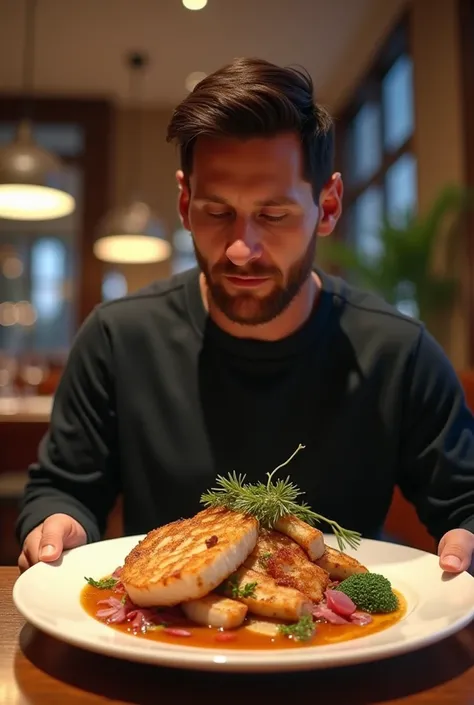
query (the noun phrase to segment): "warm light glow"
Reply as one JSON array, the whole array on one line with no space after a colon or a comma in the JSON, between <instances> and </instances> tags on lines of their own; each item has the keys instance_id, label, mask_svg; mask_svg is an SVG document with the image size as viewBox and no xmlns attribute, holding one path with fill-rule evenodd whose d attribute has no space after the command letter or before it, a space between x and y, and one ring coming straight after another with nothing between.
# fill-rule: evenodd
<instances>
[{"instance_id":1,"label":"warm light glow","mask_svg":"<svg viewBox=\"0 0 474 705\"><path fill-rule=\"evenodd\" d=\"M30 221L43 220L48 220L65 216L73 212L75 208L74 198L69 194L63 191L43 186L20 184L0 184L0 217L9 219Z\"/></svg>"},{"instance_id":2,"label":"warm light glow","mask_svg":"<svg viewBox=\"0 0 474 705\"><path fill-rule=\"evenodd\" d=\"M115 235L101 238L97 240L94 246L94 253L97 258L103 261L118 263L138 263L161 262L167 260L171 255L171 247L169 243L163 239L149 236L137 235Z\"/></svg>"},{"instance_id":3,"label":"warm light glow","mask_svg":"<svg viewBox=\"0 0 474 705\"><path fill-rule=\"evenodd\" d=\"M198 83L205 78L207 74L203 72L199 71L191 72L186 79L185 84L186 89L190 92L192 92Z\"/></svg>"},{"instance_id":4,"label":"warm light glow","mask_svg":"<svg viewBox=\"0 0 474 705\"><path fill-rule=\"evenodd\" d=\"M183 3L184 7L190 10L200 10L204 8L207 4L207 0L182 0L182 5Z\"/></svg>"}]
</instances>

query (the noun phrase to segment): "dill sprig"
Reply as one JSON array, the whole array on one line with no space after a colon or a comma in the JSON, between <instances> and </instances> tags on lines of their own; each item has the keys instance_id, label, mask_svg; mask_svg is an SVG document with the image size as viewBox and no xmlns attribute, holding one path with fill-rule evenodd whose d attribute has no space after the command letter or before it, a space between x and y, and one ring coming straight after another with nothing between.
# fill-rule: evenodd
<instances>
[{"instance_id":1,"label":"dill sprig","mask_svg":"<svg viewBox=\"0 0 474 705\"><path fill-rule=\"evenodd\" d=\"M259 482L252 484L245 482L245 475L238 475L234 472L225 477L219 475L216 480L216 487L205 493L201 497L201 503L207 507L224 507L230 510L254 516L264 528L272 529L285 516L293 515L312 526L318 522L324 521L332 528L341 551L348 545L355 550L360 543L361 535L357 532L343 528L336 522L314 512L307 503L297 501L304 493L289 478L273 480L274 475L291 461L299 451L306 447L300 444L288 460L267 474L267 483Z\"/></svg>"}]
</instances>

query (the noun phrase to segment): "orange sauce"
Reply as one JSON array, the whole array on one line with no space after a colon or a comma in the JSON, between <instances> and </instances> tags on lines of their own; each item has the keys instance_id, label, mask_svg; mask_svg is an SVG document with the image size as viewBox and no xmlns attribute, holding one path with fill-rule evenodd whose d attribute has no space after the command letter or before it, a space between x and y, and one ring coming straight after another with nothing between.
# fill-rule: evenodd
<instances>
[{"instance_id":1,"label":"orange sauce","mask_svg":"<svg viewBox=\"0 0 474 705\"><path fill-rule=\"evenodd\" d=\"M121 624L110 624L109 627L120 632L130 634L142 639L150 639L158 642L216 649L287 649L330 644L357 639L387 629L402 619L406 612L406 602L403 596L398 591L394 591L399 599L399 608L395 612L387 614L373 614L371 623L362 627L354 624L340 625L334 625L326 623L317 623L315 633L312 639L305 641L301 641L279 634L274 637L253 632L245 627L249 620L239 628L231 632L235 634L234 640L221 642L216 638L222 631L214 628L198 626L190 622L180 624L179 628L191 632L191 637L180 637L168 634L162 630L154 630L143 633L134 634L128 622ZM120 599L120 595L115 594L112 590L98 589L86 584L81 593L81 603L85 611L96 620L105 623L102 619L96 618L96 612L104 606L98 606L98 602L113 596ZM254 621L275 623L274 621L256 617Z\"/></svg>"}]
</instances>

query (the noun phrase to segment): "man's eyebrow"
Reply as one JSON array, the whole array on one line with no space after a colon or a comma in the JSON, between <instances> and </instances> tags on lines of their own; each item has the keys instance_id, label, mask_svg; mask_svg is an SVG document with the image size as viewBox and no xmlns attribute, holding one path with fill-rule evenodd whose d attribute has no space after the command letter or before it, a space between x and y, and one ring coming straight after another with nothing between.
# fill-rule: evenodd
<instances>
[{"instance_id":1,"label":"man's eyebrow","mask_svg":"<svg viewBox=\"0 0 474 705\"><path fill-rule=\"evenodd\" d=\"M280 196L269 199L256 201L255 204L260 207L277 207L287 205L293 206L295 205L299 205L295 199L287 196ZM194 200L200 202L217 203L230 206L229 202L225 199L216 195L209 194L211 195L197 195Z\"/></svg>"}]
</instances>

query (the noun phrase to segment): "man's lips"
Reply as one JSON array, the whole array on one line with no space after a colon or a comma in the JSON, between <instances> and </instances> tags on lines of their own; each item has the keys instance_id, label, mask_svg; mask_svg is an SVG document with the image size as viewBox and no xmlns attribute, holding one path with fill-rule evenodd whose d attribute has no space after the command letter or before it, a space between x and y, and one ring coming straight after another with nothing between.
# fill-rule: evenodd
<instances>
[{"instance_id":1,"label":"man's lips","mask_svg":"<svg viewBox=\"0 0 474 705\"><path fill-rule=\"evenodd\" d=\"M258 286L263 283L269 279L269 277L235 276L231 275L225 275L226 279L235 286L239 287L250 288Z\"/></svg>"}]
</instances>

